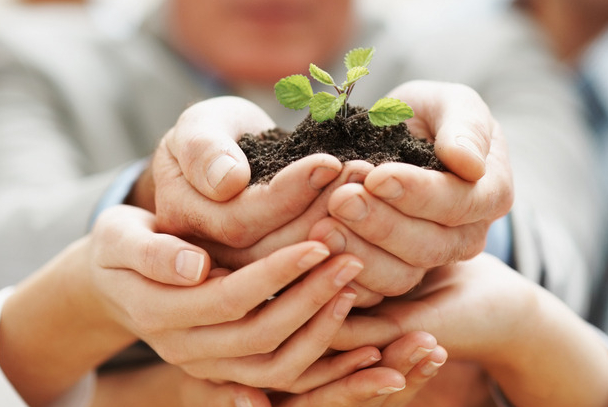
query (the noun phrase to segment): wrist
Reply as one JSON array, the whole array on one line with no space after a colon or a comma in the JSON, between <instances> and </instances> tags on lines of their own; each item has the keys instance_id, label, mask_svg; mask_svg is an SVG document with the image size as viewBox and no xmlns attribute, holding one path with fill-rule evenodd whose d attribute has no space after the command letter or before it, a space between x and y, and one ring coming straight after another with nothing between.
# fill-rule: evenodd
<instances>
[{"instance_id":1,"label":"wrist","mask_svg":"<svg viewBox=\"0 0 608 407\"><path fill-rule=\"evenodd\" d=\"M128 344L133 339L104 315L95 300L95 296L90 295L88 261L87 239L82 239L66 248L63 252L18 286L15 292L7 301L4 307L0 327L0 362L7 377L29 405L45 405L70 388L98 364Z\"/></svg>"}]
</instances>

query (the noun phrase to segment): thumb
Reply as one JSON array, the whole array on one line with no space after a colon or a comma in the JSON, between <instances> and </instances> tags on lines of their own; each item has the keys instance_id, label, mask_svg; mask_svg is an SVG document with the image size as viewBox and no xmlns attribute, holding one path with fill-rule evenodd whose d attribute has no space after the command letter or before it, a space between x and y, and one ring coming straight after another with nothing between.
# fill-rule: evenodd
<instances>
[{"instance_id":1,"label":"thumb","mask_svg":"<svg viewBox=\"0 0 608 407\"><path fill-rule=\"evenodd\" d=\"M236 143L244 133L258 134L276 126L267 114L256 105L242 98L226 96L210 99L193 105L182 114L173 130L167 134L167 147L178 163L185 177L195 189L208 198L218 201L226 201L243 190L248 184L250 177L248 159Z\"/></svg>"},{"instance_id":2,"label":"thumb","mask_svg":"<svg viewBox=\"0 0 608 407\"><path fill-rule=\"evenodd\" d=\"M405 101L413 107L415 114L414 118L408 120L408 125L415 135L434 140L436 154L439 159L451 172L467 181L475 181L479 179L485 174L486 166L486 158L490 149L492 134L496 125L489 109L478 93L468 86L454 83L418 80L405 83L394 89L390 95Z\"/></svg>"}]
</instances>

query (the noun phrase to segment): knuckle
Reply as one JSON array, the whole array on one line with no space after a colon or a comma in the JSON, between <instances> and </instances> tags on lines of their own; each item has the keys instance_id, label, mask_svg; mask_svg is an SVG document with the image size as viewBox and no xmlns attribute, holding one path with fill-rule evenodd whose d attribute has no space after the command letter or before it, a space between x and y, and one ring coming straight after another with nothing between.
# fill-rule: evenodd
<instances>
[{"instance_id":1,"label":"knuckle","mask_svg":"<svg viewBox=\"0 0 608 407\"><path fill-rule=\"evenodd\" d=\"M419 285L426 271L426 268L411 268L406 272L401 274L402 278L393 280L390 285L386 285L380 292L384 295L390 297L398 296L403 295L411 291Z\"/></svg>"},{"instance_id":2,"label":"knuckle","mask_svg":"<svg viewBox=\"0 0 608 407\"><path fill-rule=\"evenodd\" d=\"M218 239L223 243L235 248L244 248L252 244L254 239L249 231L249 229L246 224L241 221L238 217L232 216L223 218L219 226L219 234Z\"/></svg>"},{"instance_id":3,"label":"knuckle","mask_svg":"<svg viewBox=\"0 0 608 407\"><path fill-rule=\"evenodd\" d=\"M221 301L217 303L215 313L219 321L223 322L227 322L239 320L245 317L248 311L243 308L239 299L234 297L229 291L225 291Z\"/></svg>"},{"instance_id":4,"label":"knuckle","mask_svg":"<svg viewBox=\"0 0 608 407\"><path fill-rule=\"evenodd\" d=\"M290 391L294 386L297 377L287 369L280 367L276 367L272 369L270 373L266 375L266 382L270 386L266 386L279 391Z\"/></svg>"},{"instance_id":5,"label":"knuckle","mask_svg":"<svg viewBox=\"0 0 608 407\"><path fill-rule=\"evenodd\" d=\"M258 334L254 335L250 335L245 345L245 349L247 349L249 354L270 354L276 350L281 345L281 341L275 339L264 334Z\"/></svg>"},{"instance_id":6,"label":"knuckle","mask_svg":"<svg viewBox=\"0 0 608 407\"><path fill-rule=\"evenodd\" d=\"M154 279L158 278L159 270L158 271L159 265L158 260L160 256L161 245L155 235L152 235L146 242L142 244L138 254L140 260L137 264L141 264L142 269L140 272Z\"/></svg>"}]
</instances>

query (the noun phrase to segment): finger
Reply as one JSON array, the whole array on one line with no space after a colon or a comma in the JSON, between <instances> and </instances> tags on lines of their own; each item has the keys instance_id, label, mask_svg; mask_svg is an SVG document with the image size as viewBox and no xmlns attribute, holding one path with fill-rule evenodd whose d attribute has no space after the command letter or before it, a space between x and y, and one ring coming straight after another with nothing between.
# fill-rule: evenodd
<instances>
[{"instance_id":1,"label":"finger","mask_svg":"<svg viewBox=\"0 0 608 407\"><path fill-rule=\"evenodd\" d=\"M382 357L380 351L374 347L366 346L358 349L333 355L323 357L317 361L298 378L296 383L290 387L289 392L301 394L307 391L324 385L347 376L359 370L375 365Z\"/></svg>"},{"instance_id":2,"label":"finger","mask_svg":"<svg viewBox=\"0 0 608 407\"><path fill-rule=\"evenodd\" d=\"M185 181L175 169L167 157L167 169L157 183L157 191L167 190L172 192L157 195L157 215L164 231L174 234L185 234L213 242L217 242L235 248L244 248L250 246L269 233L287 224L302 214L321 193L324 186L340 175L341 164L336 158L325 154L316 154L297 161L280 171L269 184L256 184L249 187L227 202L215 202L204 198ZM158 160L163 160L162 149L157 154ZM283 247L286 243L276 247Z\"/></svg>"},{"instance_id":3,"label":"finger","mask_svg":"<svg viewBox=\"0 0 608 407\"><path fill-rule=\"evenodd\" d=\"M435 337L427 332L419 331L412 331L407 333L402 337L387 346L382 352L383 358L379 365L390 367L395 369L406 375L406 380L409 376L407 375L414 370L417 366L422 367L426 362L440 363L446 362L441 357L447 358L447 354L443 348L438 347L437 341ZM415 373L420 373L418 369Z\"/></svg>"},{"instance_id":4,"label":"finger","mask_svg":"<svg viewBox=\"0 0 608 407\"><path fill-rule=\"evenodd\" d=\"M277 227L253 245L243 250L207 242L201 243L221 265L235 269L264 257L281 247L305 240L312 226L319 220L327 216L327 202L332 191L345 183L354 182L362 182L369 171L374 167L370 164L362 161L347 162L339 176L326 186L306 208L301 208L303 212L281 226ZM286 180L281 186L277 184L275 192L261 191L261 194L271 201L281 200L276 198L282 191L295 185ZM268 225L277 223L275 219L266 221L266 225L261 225L256 232L269 229ZM260 208L260 210L268 215L273 214L276 218L279 211ZM283 171L290 169L292 174L296 174L298 170L297 162ZM290 194L296 196L305 192L296 189ZM313 158L320 155L308 157L302 161ZM276 178L282 175L279 173Z\"/></svg>"},{"instance_id":5,"label":"finger","mask_svg":"<svg viewBox=\"0 0 608 407\"><path fill-rule=\"evenodd\" d=\"M233 212L223 211L226 217L221 225L226 239L219 241L234 247L247 247L268 233L288 223L301 214L310 206L311 202L321 194L323 188L339 176L342 166L336 158L326 154L315 154L296 161L283 169L267 184L257 184L250 187L245 192L230 202Z\"/></svg>"},{"instance_id":6,"label":"finger","mask_svg":"<svg viewBox=\"0 0 608 407\"><path fill-rule=\"evenodd\" d=\"M266 259L252 264L230 275L211 279L196 287L174 287L157 283L131 271L118 269L111 273L103 272L94 274L98 284L105 287L117 313L122 316L124 326L129 328L137 336L150 342L158 353L162 353L168 358L188 357L183 350L175 348L175 342L167 339L172 334L175 341L188 334L192 327L214 324L237 320L241 318L273 294L327 257L329 253L325 246L318 242L304 242L277 251ZM200 352L195 350L191 351L197 356Z\"/></svg>"},{"instance_id":7,"label":"finger","mask_svg":"<svg viewBox=\"0 0 608 407\"><path fill-rule=\"evenodd\" d=\"M349 376L313 390L308 393L289 397L278 404L281 407L312 407L321 406L344 407L372 407L381 406L388 395L403 390L405 386L405 380L402 374L395 370L384 367L378 367L361 370Z\"/></svg>"},{"instance_id":8,"label":"finger","mask_svg":"<svg viewBox=\"0 0 608 407\"><path fill-rule=\"evenodd\" d=\"M434 337L428 333L422 332L409 332L405 336L389 345L383 352L383 359L380 363L381 366L388 366L400 372L405 375L406 383L406 389L389 396L386 401L386 405L395 405L404 406L411 402L422 388L428 383L431 378L435 376L440 368L447 361L447 353L444 348L438 346Z\"/></svg>"},{"instance_id":9,"label":"finger","mask_svg":"<svg viewBox=\"0 0 608 407\"><path fill-rule=\"evenodd\" d=\"M341 328L336 335L331 345L332 349L344 351L345 350L356 349L363 346L374 346L382 349L391 343L403 336L404 332L401 328L398 321L383 314L378 314L372 309L373 314L370 316L364 314L356 314L348 317ZM417 321L413 321L410 326L415 326Z\"/></svg>"},{"instance_id":10,"label":"finger","mask_svg":"<svg viewBox=\"0 0 608 407\"><path fill-rule=\"evenodd\" d=\"M485 238L490 222L481 221L456 227L447 227L436 222L408 216L391 206L372 196L360 185L348 184L335 191L330 198L328 206L331 215L342 222L357 235L416 267L428 268L454 261L470 258L482 251L485 246Z\"/></svg>"},{"instance_id":11,"label":"finger","mask_svg":"<svg viewBox=\"0 0 608 407\"><path fill-rule=\"evenodd\" d=\"M167 142L168 147L184 172L185 178L201 193L211 199L221 201L229 199L245 188L249 180L250 172L247 158L235 142L245 133L257 134L275 127L274 122L256 105L242 98L226 96L210 99L193 105L182 114Z\"/></svg>"},{"instance_id":12,"label":"finger","mask_svg":"<svg viewBox=\"0 0 608 407\"><path fill-rule=\"evenodd\" d=\"M366 266L362 273L355 280L357 284L365 288L369 292L364 292L365 297L358 300L357 306L377 303L381 296L392 296L404 294L419 283L426 270L412 265L406 262L411 259L402 259L390 253L381 247L386 239L374 239L375 235L365 231L360 232L365 240L358 236L337 220L330 218L326 218L314 225L309 235L309 239L320 241L327 245L332 254L343 253L356 253ZM391 244L388 248L396 247L400 254L405 254L404 242L399 240L398 244ZM373 223L372 228L378 228L379 224ZM385 227L382 232L386 231Z\"/></svg>"},{"instance_id":13,"label":"finger","mask_svg":"<svg viewBox=\"0 0 608 407\"><path fill-rule=\"evenodd\" d=\"M448 358L448 354L445 348L438 346L429 354L429 356L422 361L413 369L408 373L407 378L409 384L421 387L428 382L428 380L436 375L441 367L445 364Z\"/></svg>"},{"instance_id":14,"label":"finger","mask_svg":"<svg viewBox=\"0 0 608 407\"><path fill-rule=\"evenodd\" d=\"M226 380L232 380L255 387L271 388L290 391L301 375L317 360L326 352L335 334L354 303L355 295L352 290L344 289L329 302L305 325L285 341L276 351L269 349L265 352L238 358L231 357L217 360L207 359L183 365L184 369L190 374L196 377L210 377Z\"/></svg>"},{"instance_id":15,"label":"finger","mask_svg":"<svg viewBox=\"0 0 608 407\"><path fill-rule=\"evenodd\" d=\"M451 174L425 170L414 166L396 163L389 163L376 167L366 178L365 187L371 194L383 200L403 213L414 217L431 220L446 226L456 226L499 217L507 213L511 205L511 195L509 189L501 189L498 182L489 177L476 183L466 182Z\"/></svg>"},{"instance_id":16,"label":"finger","mask_svg":"<svg viewBox=\"0 0 608 407\"><path fill-rule=\"evenodd\" d=\"M438 157L451 171L466 180L473 181L479 179L484 175L486 168L485 160L490 148L494 121L487 106L476 92L465 85L446 83L437 83L426 81L411 81L393 90L390 95L405 101L412 106L415 112L414 118L407 121L412 133L435 141L435 150Z\"/></svg>"},{"instance_id":17,"label":"finger","mask_svg":"<svg viewBox=\"0 0 608 407\"><path fill-rule=\"evenodd\" d=\"M154 215L146 211L130 206L116 206L104 211L99 217L93 230L94 239L101 243L94 245L95 249L93 261L102 268L113 269L128 269L136 271L145 277L161 283L177 285L196 285L205 279L210 269L210 261L209 256L205 251L194 245L173 236L155 233L156 223Z\"/></svg>"},{"instance_id":18,"label":"finger","mask_svg":"<svg viewBox=\"0 0 608 407\"><path fill-rule=\"evenodd\" d=\"M327 307L330 300L362 270L362 265L353 255L344 255L333 258L319 267L303 280L267 303L261 310L233 322L199 329L190 333L183 346L198 355L203 352L216 357L234 357L260 353L269 353L281 345L283 341L299 329L323 307ZM351 298L347 296L340 304L347 303Z\"/></svg>"}]
</instances>

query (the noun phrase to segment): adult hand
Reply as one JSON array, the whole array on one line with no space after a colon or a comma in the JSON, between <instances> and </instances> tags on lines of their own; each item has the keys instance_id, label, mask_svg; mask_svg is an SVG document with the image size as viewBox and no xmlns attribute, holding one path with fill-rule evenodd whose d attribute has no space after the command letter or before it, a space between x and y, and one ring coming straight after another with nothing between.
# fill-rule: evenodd
<instances>
[{"instance_id":1,"label":"adult hand","mask_svg":"<svg viewBox=\"0 0 608 407\"><path fill-rule=\"evenodd\" d=\"M273 230L284 225L304 212L325 186L338 176L342 167L335 157L319 154L305 158L292 166L290 171L284 171L269 184L246 188L250 178L250 172L246 157L236 143L242 134L249 132L255 134L276 126L258 106L238 97L218 97L195 104L183 113L176 124L163 138L148 168L134 186L127 203L144 208L156 213L160 230L178 236L193 236L239 248L248 247Z\"/></svg>"},{"instance_id":2,"label":"adult hand","mask_svg":"<svg viewBox=\"0 0 608 407\"><path fill-rule=\"evenodd\" d=\"M333 253L352 252L360 256L368 267L357 279L357 283L380 294L391 296L403 294L415 286L429 268L473 257L484 249L487 233L492 222L508 213L513 201L513 186L506 144L500 128L477 93L463 85L421 81L413 81L396 88L390 95L408 102L415 110L415 117L407 121L413 135L433 141L437 156L449 168L450 172L431 171L407 164L390 163L379 166L370 171L362 184L349 183L336 189L329 200L328 207L331 218L324 219L314 226L308 238L326 242Z\"/></svg>"},{"instance_id":3,"label":"adult hand","mask_svg":"<svg viewBox=\"0 0 608 407\"><path fill-rule=\"evenodd\" d=\"M529 293L535 286L526 282L523 277L492 256L483 253L472 260L440 267L428 272L419 286L409 294L391 299L385 299L381 304L348 318L333 345L337 349L347 349L356 348L362 343L383 347L412 330L422 330L431 334L447 349L452 360L475 358L479 360L480 355L490 355L500 348L509 349L515 338L523 333L522 316L533 308L535 297ZM479 321L495 321L495 323L479 323Z\"/></svg>"},{"instance_id":4,"label":"adult hand","mask_svg":"<svg viewBox=\"0 0 608 407\"><path fill-rule=\"evenodd\" d=\"M354 316L348 320L332 346L338 349L349 349L363 343L381 347L412 330L423 330L435 336L450 354L451 360L473 363L488 373L515 406L537 406L605 405L608 398L605 382L608 372L608 356L604 342L595 330L557 298L533 282L526 279L492 256L482 254L471 260L438 268L428 273L420 286L410 294L397 299L387 299L381 304L369 310L369 315ZM557 385L566 381L571 385L566 387ZM573 378L571 371L582 372Z\"/></svg>"},{"instance_id":5,"label":"adult hand","mask_svg":"<svg viewBox=\"0 0 608 407\"><path fill-rule=\"evenodd\" d=\"M155 349L163 359L182 368L193 376L233 381L257 387L271 387L287 391L305 391L340 378L377 359L380 352L375 348L365 346L351 352L322 358L355 300L355 292L346 286L364 267L355 256L348 254L333 257L326 261L329 251L321 242L308 241L283 248L260 260L231 273L224 269L211 270L206 281L186 287L161 283L157 281L183 283L183 277L160 276L164 273L176 275L181 263L192 265L200 269L200 261L179 262L180 254L187 250L203 259L202 250L171 236L155 233L155 215L138 208L123 206L109 209L100 216L93 233L91 296L98 304L97 309L132 334L133 338L141 338ZM267 300L281 290L281 294L272 300Z\"/></svg>"}]
</instances>

